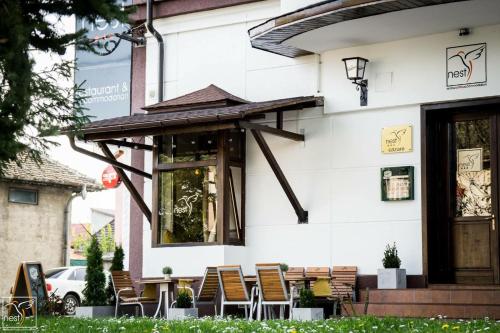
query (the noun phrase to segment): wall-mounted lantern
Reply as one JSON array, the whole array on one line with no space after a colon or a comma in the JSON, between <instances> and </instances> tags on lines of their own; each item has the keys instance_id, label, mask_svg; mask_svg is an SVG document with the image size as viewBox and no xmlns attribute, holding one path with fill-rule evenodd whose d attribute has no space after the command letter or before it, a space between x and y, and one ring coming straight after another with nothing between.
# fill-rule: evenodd
<instances>
[{"instance_id":1,"label":"wall-mounted lantern","mask_svg":"<svg viewBox=\"0 0 500 333\"><path fill-rule=\"evenodd\" d=\"M345 64L347 78L352 81L352 83L356 85L356 90L360 90L360 106L367 106L367 94L368 90L367 88L368 84L368 80L363 80L366 66L368 60L360 57L343 58L342 60Z\"/></svg>"}]
</instances>

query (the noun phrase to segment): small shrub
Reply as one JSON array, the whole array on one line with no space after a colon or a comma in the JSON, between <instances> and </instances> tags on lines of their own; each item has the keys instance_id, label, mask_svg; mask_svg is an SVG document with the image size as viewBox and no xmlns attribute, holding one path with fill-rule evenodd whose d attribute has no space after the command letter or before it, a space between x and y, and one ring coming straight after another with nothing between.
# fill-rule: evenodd
<instances>
[{"instance_id":1,"label":"small shrub","mask_svg":"<svg viewBox=\"0 0 500 333\"><path fill-rule=\"evenodd\" d=\"M400 268L401 264L401 261L398 255L398 251L394 242L392 247L388 243L384 252L384 257L382 261L384 269L385 268Z\"/></svg>"},{"instance_id":2,"label":"small shrub","mask_svg":"<svg viewBox=\"0 0 500 333\"><path fill-rule=\"evenodd\" d=\"M287 272L289 268L289 266L285 263L281 263L280 266L282 272Z\"/></svg>"},{"instance_id":3,"label":"small shrub","mask_svg":"<svg viewBox=\"0 0 500 333\"><path fill-rule=\"evenodd\" d=\"M191 308L192 304L192 300L190 295L189 295L187 291L181 291L178 293L177 300L177 308Z\"/></svg>"},{"instance_id":4,"label":"small shrub","mask_svg":"<svg viewBox=\"0 0 500 333\"><path fill-rule=\"evenodd\" d=\"M102 254L97 237L92 235L90 246L87 251L87 256L86 283L83 292L85 299L84 304L88 306L97 306L106 305L107 300L106 291L106 278L103 269L103 263Z\"/></svg>"},{"instance_id":5,"label":"small shrub","mask_svg":"<svg viewBox=\"0 0 500 333\"><path fill-rule=\"evenodd\" d=\"M123 271L124 267L123 260L124 262L124 253L123 248L119 245L115 247L114 255L110 269L110 271ZM108 286L106 291L109 304L111 305L115 305L115 294L114 289L112 283L111 276L108 282Z\"/></svg>"},{"instance_id":6,"label":"small shrub","mask_svg":"<svg viewBox=\"0 0 500 333\"><path fill-rule=\"evenodd\" d=\"M312 290L304 288L300 290L299 297L299 307L302 308L314 308L316 304L316 302L314 294Z\"/></svg>"},{"instance_id":7,"label":"small shrub","mask_svg":"<svg viewBox=\"0 0 500 333\"><path fill-rule=\"evenodd\" d=\"M173 272L172 268L168 266L164 266L162 270L163 274L172 274Z\"/></svg>"}]
</instances>

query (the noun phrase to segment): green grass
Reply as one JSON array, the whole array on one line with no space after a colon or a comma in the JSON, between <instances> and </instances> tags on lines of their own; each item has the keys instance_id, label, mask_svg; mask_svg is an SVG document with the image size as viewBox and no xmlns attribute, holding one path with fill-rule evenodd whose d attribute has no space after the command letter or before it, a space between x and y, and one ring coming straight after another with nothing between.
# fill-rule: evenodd
<instances>
[{"instance_id":1,"label":"green grass","mask_svg":"<svg viewBox=\"0 0 500 333\"><path fill-rule=\"evenodd\" d=\"M478 320L447 320L442 318L420 319L385 318L381 319L372 317L344 318L325 320L313 322L293 322L276 320L259 322L255 321L251 322L241 319L214 319L210 318L181 321L171 321L136 318L102 319L79 319L67 317L61 318L38 318L38 332L52 332L56 333L67 332L71 333L104 332L108 333L115 332L159 333L166 332L193 333L216 332L285 332L289 333L308 332L318 333L325 332L351 333L414 332L471 332L500 332L500 322L486 319Z\"/></svg>"}]
</instances>

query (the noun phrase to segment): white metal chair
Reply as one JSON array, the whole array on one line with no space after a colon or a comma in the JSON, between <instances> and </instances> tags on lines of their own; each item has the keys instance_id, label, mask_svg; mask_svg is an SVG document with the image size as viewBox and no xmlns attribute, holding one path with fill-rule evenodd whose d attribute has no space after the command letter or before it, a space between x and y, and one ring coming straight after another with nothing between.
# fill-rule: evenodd
<instances>
[{"instance_id":1,"label":"white metal chair","mask_svg":"<svg viewBox=\"0 0 500 333\"><path fill-rule=\"evenodd\" d=\"M253 307L255 290L253 287L249 296L247 287L242 273L241 266L237 265L230 265L228 266L221 266L217 268L218 277L221 290L221 317L224 316L224 309L226 305L243 305L245 308L245 315L246 319L252 320L251 310Z\"/></svg>"},{"instance_id":2,"label":"white metal chair","mask_svg":"<svg viewBox=\"0 0 500 333\"><path fill-rule=\"evenodd\" d=\"M259 296L257 312L257 319L261 321L262 314L262 310L264 307L264 315L266 320L268 317L268 307L274 305L280 305L280 319L284 319L284 309L287 304L289 307L289 320L292 320L292 315L294 287L292 285L288 294L283 273L279 264L257 264L256 269L257 283L259 292Z\"/></svg>"}]
</instances>

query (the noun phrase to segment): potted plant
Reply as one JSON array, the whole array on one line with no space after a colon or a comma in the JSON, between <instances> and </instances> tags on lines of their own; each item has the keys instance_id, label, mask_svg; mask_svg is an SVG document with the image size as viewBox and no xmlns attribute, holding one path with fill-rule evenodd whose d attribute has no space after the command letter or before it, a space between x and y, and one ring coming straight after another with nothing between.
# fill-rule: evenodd
<instances>
[{"instance_id":1,"label":"potted plant","mask_svg":"<svg viewBox=\"0 0 500 333\"><path fill-rule=\"evenodd\" d=\"M93 318L97 317L112 316L114 315L114 307L107 305L106 284L106 278L103 269L102 251L101 250L96 236L94 235L87 250L87 270L85 279L86 283L83 292L85 299L82 303L84 306L77 307L75 315L77 317L89 317Z\"/></svg>"},{"instance_id":2,"label":"potted plant","mask_svg":"<svg viewBox=\"0 0 500 333\"><path fill-rule=\"evenodd\" d=\"M400 269L401 263L395 243L391 246L388 243L384 252L384 257L382 261L384 269L378 269L377 280L378 289L402 289L406 288L406 269Z\"/></svg>"},{"instance_id":3,"label":"potted plant","mask_svg":"<svg viewBox=\"0 0 500 333\"><path fill-rule=\"evenodd\" d=\"M164 275L165 280L169 280L171 277L171 275L173 272L172 268L168 266L164 266L166 267L163 267L162 271Z\"/></svg>"},{"instance_id":4,"label":"potted plant","mask_svg":"<svg viewBox=\"0 0 500 333\"><path fill-rule=\"evenodd\" d=\"M285 273L288 271L289 267L286 263L281 263L280 266L282 272Z\"/></svg>"},{"instance_id":5,"label":"potted plant","mask_svg":"<svg viewBox=\"0 0 500 333\"><path fill-rule=\"evenodd\" d=\"M192 318L198 318L198 308L192 308L192 301L191 297L186 290L181 290L178 294L176 301L176 307L169 309L169 314L168 319L173 320L182 320Z\"/></svg>"},{"instance_id":6,"label":"potted plant","mask_svg":"<svg viewBox=\"0 0 500 333\"><path fill-rule=\"evenodd\" d=\"M313 291L309 289L304 288L299 291L299 308L292 308L292 319L295 320L303 321L320 320L324 319L324 312L323 308L317 308L315 298Z\"/></svg>"}]
</instances>

